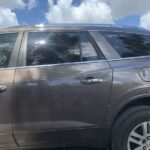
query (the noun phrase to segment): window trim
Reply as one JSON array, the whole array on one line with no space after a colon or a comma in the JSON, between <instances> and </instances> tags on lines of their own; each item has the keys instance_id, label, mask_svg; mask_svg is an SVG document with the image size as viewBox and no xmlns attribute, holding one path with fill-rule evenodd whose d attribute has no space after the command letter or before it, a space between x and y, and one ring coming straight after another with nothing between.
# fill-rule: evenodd
<instances>
[{"instance_id":1,"label":"window trim","mask_svg":"<svg viewBox=\"0 0 150 150\"><path fill-rule=\"evenodd\" d=\"M48 67L59 66L63 66L61 67L68 65L66 66L70 65L74 65L87 64L96 63L100 63L107 62L108 64L108 61L106 60L97 60L93 61L88 61L78 62L64 63L53 64L41 65L27 66L23 66L13 67L16 69L20 69L33 68L37 68Z\"/></svg>"},{"instance_id":2,"label":"window trim","mask_svg":"<svg viewBox=\"0 0 150 150\"><path fill-rule=\"evenodd\" d=\"M88 31L84 31L68 30L43 30L45 31L41 30L40 31L38 30L39 31L35 30L31 30L29 31L25 31L23 37L21 46L21 50L19 51L21 51L19 56L18 63L17 67L24 67L22 68L34 67L34 65L30 66L26 66L26 59L27 47L28 33L33 32L65 32L70 33L68 32L73 33L73 32L76 33L80 33L84 32L84 33L87 37L89 41L93 47L93 48L95 51L98 57L100 60L85 61L75 62L60 63L54 64L39 65L35 65L36 67L43 66L41 67L46 66L61 65L66 65L77 64L92 63L90 62L104 61L104 60L106 61L105 57L103 56L103 59L100 59L101 57L99 55L98 45L96 48L96 42L94 45L90 38L90 35L88 35ZM102 55L104 54L100 54Z\"/></svg>"},{"instance_id":3,"label":"window trim","mask_svg":"<svg viewBox=\"0 0 150 150\"><path fill-rule=\"evenodd\" d=\"M89 32L92 37L98 46L100 51L101 51L106 60L115 59L121 58L120 57L119 55L116 51L110 44L101 34L99 31L91 31Z\"/></svg>"},{"instance_id":4,"label":"window trim","mask_svg":"<svg viewBox=\"0 0 150 150\"><path fill-rule=\"evenodd\" d=\"M110 45L111 49L113 49L113 51L114 51L118 54L118 58L107 58L108 61L112 61L123 60L127 60L136 59L140 58L138 59L142 58L140 59L145 58L150 58L150 55L137 56L133 57L121 57L121 56L117 51L107 39L103 36L102 32L107 33L107 32L110 33L125 33L130 34L145 35L150 36L150 34L138 33L130 32L116 31L107 31L109 30L103 31L99 30L98 33L99 31L100 36L104 38L106 42Z\"/></svg>"},{"instance_id":5,"label":"window trim","mask_svg":"<svg viewBox=\"0 0 150 150\"><path fill-rule=\"evenodd\" d=\"M108 59L109 63L111 61L120 61L118 60L122 61L125 60L138 59L150 58L150 56L136 56L138 57L133 57L119 58L113 58L115 59L111 58L113 59Z\"/></svg>"},{"instance_id":6,"label":"window trim","mask_svg":"<svg viewBox=\"0 0 150 150\"><path fill-rule=\"evenodd\" d=\"M84 33L88 36L87 37L91 43L95 50L98 56L99 60L106 60L106 59L101 49L96 42L90 33L91 32L86 32ZM101 59L102 58L104 59Z\"/></svg>"},{"instance_id":7,"label":"window trim","mask_svg":"<svg viewBox=\"0 0 150 150\"><path fill-rule=\"evenodd\" d=\"M17 65L19 54L21 42L23 34L23 32L17 31L19 32L15 31L11 32L7 31L2 31L4 32L0 32L0 34L11 34L12 33L17 34L16 40L14 44L14 47L10 56L10 61L9 59L8 67L0 68L0 72L2 70L6 70L10 69L8 70L15 68Z\"/></svg>"}]
</instances>

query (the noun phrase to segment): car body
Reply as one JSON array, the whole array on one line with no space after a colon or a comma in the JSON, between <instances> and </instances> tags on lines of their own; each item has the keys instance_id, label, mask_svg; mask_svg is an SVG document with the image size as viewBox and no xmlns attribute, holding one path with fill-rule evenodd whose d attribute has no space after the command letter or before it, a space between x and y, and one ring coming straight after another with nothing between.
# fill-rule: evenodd
<instances>
[{"instance_id":1,"label":"car body","mask_svg":"<svg viewBox=\"0 0 150 150\"><path fill-rule=\"evenodd\" d=\"M0 35L9 35L4 38L0 36L0 50L4 51L8 44L8 42L2 43L12 36L11 42L15 39L12 51L8 59L4 54L0 54L2 58L0 61L2 67L0 69L0 148L19 148L72 147L96 147L105 148L109 146L111 132L115 122L120 115L131 107L145 105L150 105L150 56L141 53L137 56L130 56L130 52L126 54L124 58L120 56L114 47L108 40L114 37L114 33L129 34L150 37L150 32L144 29L127 27L119 27L104 25L52 25L42 27L28 26L12 27L0 29ZM58 51L54 51L58 48L63 51L70 46L69 52L60 56ZM49 42L51 44L52 54L50 55L47 53L49 45L45 45ZM91 57L89 51L85 53L83 49L95 50ZM136 36L126 41L126 45L131 40L136 39ZM45 54L40 54L42 48ZM47 56L51 60L43 58ZM46 60L51 64L45 64ZM111 34L108 37L105 33ZM132 42L134 47L137 44ZM118 38L122 39L122 35ZM64 46L64 42L68 43ZM72 43L76 43L71 47ZM78 48L82 45L82 49ZM138 36L137 41L140 41ZM80 41L83 41L80 46ZM72 48L75 51L71 52ZM63 60L62 56L66 57ZM4 63L8 60L7 64Z\"/></svg>"}]
</instances>

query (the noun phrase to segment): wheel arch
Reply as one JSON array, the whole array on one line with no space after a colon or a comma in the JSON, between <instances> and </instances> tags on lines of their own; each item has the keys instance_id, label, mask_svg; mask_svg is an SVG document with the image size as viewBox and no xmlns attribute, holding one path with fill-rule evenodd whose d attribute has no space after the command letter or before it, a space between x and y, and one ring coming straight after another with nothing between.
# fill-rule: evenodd
<instances>
[{"instance_id":1,"label":"wheel arch","mask_svg":"<svg viewBox=\"0 0 150 150\"><path fill-rule=\"evenodd\" d=\"M114 117L111 124L110 131L109 129L108 143L107 143L109 146L110 148L111 138L112 130L114 126L115 123L121 114L122 114L129 109L137 106L150 106L150 95L146 95L142 96L128 100L128 102L121 107L117 112Z\"/></svg>"},{"instance_id":2,"label":"wheel arch","mask_svg":"<svg viewBox=\"0 0 150 150\"><path fill-rule=\"evenodd\" d=\"M121 114L122 114L127 110L133 107L140 106L150 106L150 95L145 95L147 96L141 96L137 98L132 99L130 100L119 109L119 111L117 111L117 112L113 118L112 123L112 127L116 121Z\"/></svg>"}]
</instances>

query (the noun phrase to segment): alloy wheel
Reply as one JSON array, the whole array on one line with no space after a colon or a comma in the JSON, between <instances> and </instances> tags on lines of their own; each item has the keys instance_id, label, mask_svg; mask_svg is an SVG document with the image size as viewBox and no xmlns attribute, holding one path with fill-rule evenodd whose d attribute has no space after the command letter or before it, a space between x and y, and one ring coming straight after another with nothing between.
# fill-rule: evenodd
<instances>
[{"instance_id":1,"label":"alloy wheel","mask_svg":"<svg viewBox=\"0 0 150 150\"><path fill-rule=\"evenodd\" d=\"M127 150L150 150L150 121L146 122L144 122L135 127L131 132L128 138L127 146Z\"/></svg>"}]
</instances>

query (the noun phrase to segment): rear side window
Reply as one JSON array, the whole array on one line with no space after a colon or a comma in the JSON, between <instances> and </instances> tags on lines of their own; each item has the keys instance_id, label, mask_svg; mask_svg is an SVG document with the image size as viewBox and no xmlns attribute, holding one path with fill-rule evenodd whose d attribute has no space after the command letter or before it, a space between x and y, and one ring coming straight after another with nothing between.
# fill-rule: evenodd
<instances>
[{"instance_id":1,"label":"rear side window","mask_svg":"<svg viewBox=\"0 0 150 150\"><path fill-rule=\"evenodd\" d=\"M137 34L131 33L114 32L102 32L101 34L105 37L108 42L112 45L122 58L131 57L146 56L150 55L150 35Z\"/></svg>"},{"instance_id":2,"label":"rear side window","mask_svg":"<svg viewBox=\"0 0 150 150\"><path fill-rule=\"evenodd\" d=\"M74 33L68 32L30 32L29 34L28 32L27 49L26 66L36 65L55 64L62 63L75 62L88 61L97 60L99 59L97 54L93 46L90 42L86 34L73 32Z\"/></svg>"},{"instance_id":3,"label":"rear side window","mask_svg":"<svg viewBox=\"0 0 150 150\"><path fill-rule=\"evenodd\" d=\"M9 33L5 34L0 34L0 68L7 68L9 64L10 58L16 42L17 36L19 34L15 33Z\"/></svg>"}]
</instances>

